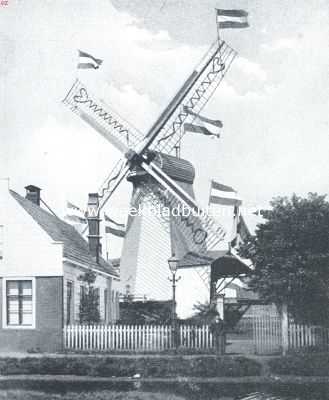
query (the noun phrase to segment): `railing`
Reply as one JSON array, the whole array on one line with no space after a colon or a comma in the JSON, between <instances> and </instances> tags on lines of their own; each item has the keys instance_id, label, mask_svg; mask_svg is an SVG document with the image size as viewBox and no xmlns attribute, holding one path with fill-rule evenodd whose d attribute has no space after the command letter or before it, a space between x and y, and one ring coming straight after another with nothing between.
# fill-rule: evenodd
<instances>
[{"instance_id":1,"label":"railing","mask_svg":"<svg viewBox=\"0 0 329 400\"><path fill-rule=\"evenodd\" d=\"M158 325L97 325L93 326L77 325L64 326L64 345L66 349L79 350L100 350L158 351L175 348L172 326ZM177 328L178 342L179 346L192 349L207 349L213 347L213 341L211 333L208 326L190 326L182 325Z\"/></svg>"}]
</instances>

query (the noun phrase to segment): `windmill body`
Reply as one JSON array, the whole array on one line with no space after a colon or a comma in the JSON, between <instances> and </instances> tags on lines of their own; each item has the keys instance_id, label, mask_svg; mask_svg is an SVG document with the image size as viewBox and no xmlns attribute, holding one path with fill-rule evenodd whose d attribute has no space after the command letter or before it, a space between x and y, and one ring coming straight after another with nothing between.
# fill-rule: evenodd
<instances>
[{"instance_id":1,"label":"windmill body","mask_svg":"<svg viewBox=\"0 0 329 400\"><path fill-rule=\"evenodd\" d=\"M140 211L139 215L129 215L120 263L121 273L121 282L123 293L139 298L162 300L168 300L171 296L171 286L168 280L168 259L174 252L179 258L184 256L186 250L183 239L175 228L170 215L170 210L165 211L160 209L153 199L152 194L158 184L141 169L136 169L130 173L128 180L132 182L133 188L131 203L131 209ZM193 184L195 173L192 164L188 161L164 154L158 154L155 161L165 173L169 176L188 193L194 198ZM143 190L146 184L150 192Z\"/></svg>"}]
</instances>

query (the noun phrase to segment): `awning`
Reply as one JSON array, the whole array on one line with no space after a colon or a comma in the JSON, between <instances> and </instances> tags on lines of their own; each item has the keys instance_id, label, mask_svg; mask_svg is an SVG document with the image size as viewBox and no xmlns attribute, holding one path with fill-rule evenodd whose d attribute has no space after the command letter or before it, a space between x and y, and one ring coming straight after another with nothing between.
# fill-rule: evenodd
<instances>
[{"instance_id":1,"label":"awning","mask_svg":"<svg viewBox=\"0 0 329 400\"><path fill-rule=\"evenodd\" d=\"M218 258L211 263L211 282L224 278L236 277L246 275L250 273L250 269L245 263L235 256L227 254L223 256Z\"/></svg>"}]
</instances>

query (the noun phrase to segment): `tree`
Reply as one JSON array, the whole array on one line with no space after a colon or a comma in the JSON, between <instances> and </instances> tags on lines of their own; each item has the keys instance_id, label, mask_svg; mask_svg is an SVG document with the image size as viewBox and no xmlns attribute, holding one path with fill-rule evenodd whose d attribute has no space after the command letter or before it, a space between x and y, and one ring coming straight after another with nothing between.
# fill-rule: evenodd
<instances>
[{"instance_id":1,"label":"tree","mask_svg":"<svg viewBox=\"0 0 329 400\"><path fill-rule=\"evenodd\" d=\"M169 324L171 320L172 304L172 300L166 301L158 301L154 300L142 301L131 301L131 299L126 297L125 301L120 303L120 323L125 324L165 324L163 325Z\"/></svg>"},{"instance_id":2,"label":"tree","mask_svg":"<svg viewBox=\"0 0 329 400\"><path fill-rule=\"evenodd\" d=\"M185 319L189 322L193 324L210 324L213 319L217 316L219 315L219 314L216 308L216 304L211 304L211 303L207 301L203 303L201 302L197 302L197 303L193 305L194 314L189 318Z\"/></svg>"},{"instance_id":3,"label":"tree","mask_svg":"<svg viewBox=\"0 0 329 400\"><path fill-rule=\"evenodd\" d=\"M78 279L83 282L87 284L81 294L80 298L79 313L79 317L80 323L89 324L87 325L98 323L100 322L99 301L99 294L97 289L93 285L96 279L96 274L92 271L88 271L81 275L80 275Z\"/></svg>"},{"instance_id":4,"label":"tree","mask_svg":"<svg viewBox=\"0 0 329 400\"><path fill-rule=\"evenodd\" d=\"M264 213L265 223L258 226L255 237L241 247L240 254L252 260L255 268L249 284L250 288L258 292L261 298L269 302L273 302L280 307L284 304L288 305L289 312L297 322L329 325L329 204L323 196L309 192L308 198L303 198L293 195L290 199L286 197L275 198L271 203L272 209Z\"/></svg>"}]
</instances>

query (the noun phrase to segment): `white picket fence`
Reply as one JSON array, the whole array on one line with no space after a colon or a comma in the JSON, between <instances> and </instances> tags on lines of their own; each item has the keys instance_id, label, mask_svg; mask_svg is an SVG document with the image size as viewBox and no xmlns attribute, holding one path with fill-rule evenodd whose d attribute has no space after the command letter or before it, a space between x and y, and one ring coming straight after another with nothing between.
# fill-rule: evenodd
<instances>
[{"instance_id":1,"label":"white picket fence","mask_svg":"<svg viewBox=\"0 0 329 400\"><path fill-rule=\"evenodd\" d=\"M111 350L150 351L158 351L175 348L172 326L156 325L97 325L93 326L77 325L69 325L64 327L64 345L66 349L75 350ZM205 325L201 326L194 326L180 325L177 330L178 342L180 346L193 349L207 349L213 347L213 339L209 327Z\"/></svg>"},{"instance_id":2,"label":"white picket fence","mask_svg":"<svg viewBox=\"0 0 329 400\"><path fill-rule=\"evenodd\" d=\"M289 323L289 347L293 349L304 347L310 347L314 346L324 349L328 349L329 345L329 329L319 326L308 326L297 324Z\"/></svg>"},{"instance_id":3,"label":"white picket fence","mask_svg":"<svg viewBox=\"0 0 329 400\"><path fill-rule=\"evenodd\" d=\"M255 316L252 318L253 328L253 338L255 353L258 354L270 354L277 353L281 351L282 342L281 321L279 317L275 316L267 316L263 315L261 316Z\"/></svg>"},{"instance_id":4,"label":"white picket fence","mask_svg":"<svg viewBox=\"0 0 329 400\"><path fill-rule=\"evenodd\" d=\"M64 345L67 350L93 350L104 351L108 350L125 351L160 351L175 348L172 327L167 325L97 325L93 326L77 325L64 326ZM252 317L248 323L252 329L252 337L250 337L250 351L259 354L273 354L282 352L282 332L281 319L277 316L264 315ZM288 338L289 349L296 349L313 346L324 349L329 349L329 329L318 326L306 326L293 323L293 321L289 321ZM214 347L214 342L209 326L180 325L177 330L177 342L180 347L191 349L210 349ZM239 341L238 337L234 340Z\"/></svg>"},{"instance_id":5,"label":"white picket fence","mask_svg":"<svg viewBox=\"0 0 329 400\"><path fill-rule=\"evenodd\" d=\"M255 316L252 318L253 324L253 339L255 351L256 354L272 354L281 352L282 348L282 330L281 319L277 316L269 316L264 315L260 316ZM290 320L288 326L288 346L291 350L314 346L320 348L325 349L329 349L329 328L318 326L310 326L297 324Z\"/></svg>"}]
</instances>

